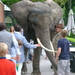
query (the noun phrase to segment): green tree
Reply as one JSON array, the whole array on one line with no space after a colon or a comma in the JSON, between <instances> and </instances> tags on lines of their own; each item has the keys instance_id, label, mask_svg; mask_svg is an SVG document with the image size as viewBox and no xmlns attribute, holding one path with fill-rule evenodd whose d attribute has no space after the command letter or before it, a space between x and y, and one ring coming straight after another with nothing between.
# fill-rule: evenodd
<instances>
[{"instance_id":1,"label":"green tree","mask_svg":"<svg viewBox=\"0 0 75 75\"><path fill-rule=\"evenodd\" d=\"M66 2L68 2L68 0L52 0L59 4L62 8L64 7Z\"/></svg>"},{"instance_id":2,"label":"green tree","mask_svg":"<svg viewBox=\"0 0 75 75\"><path fill-rule=\"evenodd\" d=\"M10 7L11 5L17 2L22 1L20 0L11 0L13 1L9 0L1 0L2 2Z\"/></svg>"}]
</instances>

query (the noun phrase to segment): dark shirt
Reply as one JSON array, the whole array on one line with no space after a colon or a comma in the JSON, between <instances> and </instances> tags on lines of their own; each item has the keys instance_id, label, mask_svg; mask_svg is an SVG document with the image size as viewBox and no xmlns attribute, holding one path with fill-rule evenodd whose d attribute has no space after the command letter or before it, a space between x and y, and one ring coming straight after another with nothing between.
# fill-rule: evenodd
<instances>
[{"instance_id":1,"label":"dark shirt","mask_svg":"<svg viewBox=\"0 0 75 75\"><path fill-rule=\"evenodd\" d=\"M70 59L70 51L69 46L70 48L70 43L67 39L63 38L62 40L61 38L58 42L57 48L61 48L61 52L59 56L59 60L62 59L62 60L66 60Z\"/></svg>"}]
</instances>

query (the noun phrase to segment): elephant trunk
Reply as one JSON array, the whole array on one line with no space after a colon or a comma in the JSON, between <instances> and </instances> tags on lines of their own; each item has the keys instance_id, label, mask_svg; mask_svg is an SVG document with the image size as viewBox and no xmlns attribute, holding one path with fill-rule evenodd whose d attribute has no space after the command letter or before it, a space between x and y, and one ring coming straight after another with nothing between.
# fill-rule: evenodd
<instances>
[{"instance_id":1,"label":"elephant trunk","mask_svg":"<svg viewBox=\"0 0 75 75\"><path fill-rule=\"evenodd\" d=\"M46 53L50 61L55 69L56 70L57 70L57 66L55 61L55 57L54 57L52 52L54 51L51 52L52 48L51 49L50 38L49 25L46 25L45 29L40 29L39 32L36 32L36 37L38 37L43 45L47 48L44 48L49 50L50 51L45 50ZM48 26L48 27L47 28L47 26ZM36 28L36 30L37 30L37 29Z\"/></svg>"}]
</instances>

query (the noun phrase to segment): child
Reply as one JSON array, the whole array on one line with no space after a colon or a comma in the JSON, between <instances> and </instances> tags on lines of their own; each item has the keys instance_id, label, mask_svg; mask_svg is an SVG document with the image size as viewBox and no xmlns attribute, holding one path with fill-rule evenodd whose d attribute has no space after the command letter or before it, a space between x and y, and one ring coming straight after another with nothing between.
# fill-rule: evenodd
<instances>
[{"instance_id":1,"label":"child","mask_svg":"<svg viewBox=\"0 0 75 75\"><path fill-rule=\"evenodd\" d=\"M20 69L21 63L20 63L17 61L16 63L17 75L21 75L21 73ZM17 39L17 41L20 49L20 46L21 48L23 44L21 40L19 39Z\"/></svg>"},{"instance_id":2,"label":"child","mask_svg":"<svg viewBox=\"0 0 75 75\"><path fill-rule=\"evenodd\" d=\"M34 54L34 49L29 49L29 59L32 60L33 60ZM30 40L30 44L34 44L34 42L31 38Z\"/></svg>"},{"instance_id":3,"label":"child","mask_svg":"<svg viewBox=\"0 0 75 75\"><path fill-rule=\"evenodd\" d=\"M58 45L57 46L58 50L56 54L56 62L58 62L58 69L57 72L58 70L58 75L70 75L70 52L69 54L70 51L69 46L70 48L70 43L65 37L67 36L68 32L68 31L63 29L61 32L62 40L61 38L58 42Z\"/></svg>"},{"instance_id":4,"label":"child","mask_svg":"<svg viewBox=\"0 0 75 75\"><path fill-rule=\"evenodd\" d=\"M21 40L19 39L17 39L19 47L22 47L23 44Z\"/></svg>"},{"instance_id":5,"label":"child","mask_svg":"<svg viewBox=\"0 0 75 75\"><path fill-rule=\"evenodd\" d=\"M16 75L16 70L14 62L13 62L10 60L6 59L6 55L8 52L8 48L7 44L3 43L0 43L0 75Z\"/></svg>"}]
</instances>

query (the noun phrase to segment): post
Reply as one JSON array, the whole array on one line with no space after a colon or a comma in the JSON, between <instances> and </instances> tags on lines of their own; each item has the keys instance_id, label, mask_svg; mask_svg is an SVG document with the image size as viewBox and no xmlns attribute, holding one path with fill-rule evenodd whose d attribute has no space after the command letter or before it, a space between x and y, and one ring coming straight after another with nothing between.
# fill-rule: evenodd
<instances>
[{"instance_id":1,"label":"post","mask_svg":"<svg viewBox=\"0 0 75 75\"><path fill-rule=\"evenodd\" d=\"M71 0L69 0L70 8L71 9L72 4Z\"/></svg>"},{"instance_id":2,"label":"post","mask_svg":"<svg viewBox=\"0 0 75 75\"><path fill-rule=\"evenodd\" d=\"M4 6L2 2L1 1L1 0L0 1L0 23L3 22L4 22Z\"/></svg>"}]
</instances>

